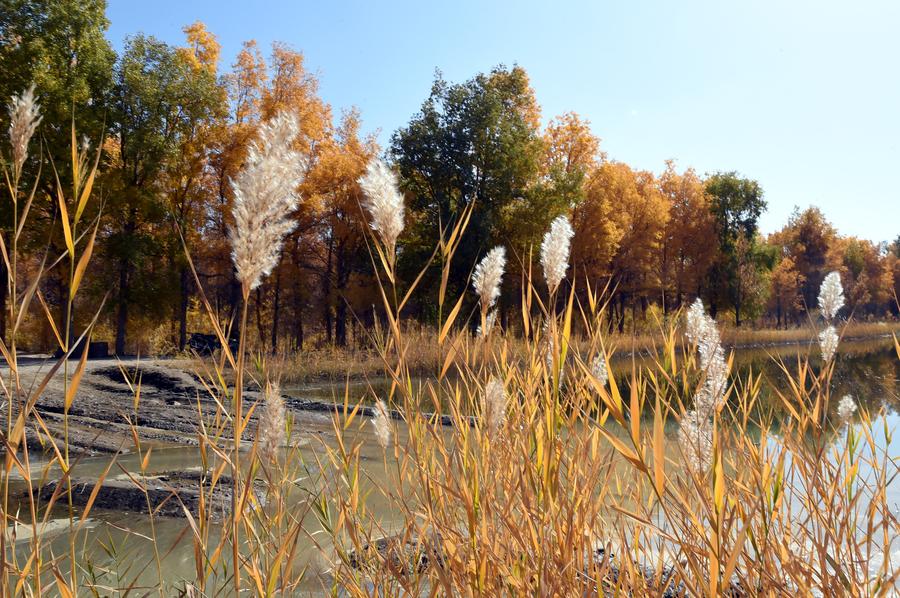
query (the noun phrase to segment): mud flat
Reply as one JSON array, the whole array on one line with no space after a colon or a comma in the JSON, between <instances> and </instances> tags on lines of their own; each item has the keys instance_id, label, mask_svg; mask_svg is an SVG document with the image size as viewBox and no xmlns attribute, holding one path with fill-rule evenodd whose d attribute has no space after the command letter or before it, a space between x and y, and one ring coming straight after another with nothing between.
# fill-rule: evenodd
<instances>
[{"instance_id":1,"label":"mud flat","mask_svg":"<svg viewBox=\"0 0 900 598\"><path fill-rule=\"evenodd\" d=\"M187 371L192 362L173 360L122 360L105 359L88 361L75 398L68 415L68 434L70 455L98 455L133 451L134 445L133 428L144 447L198 446L198 424L202 413L205 418L215 413L217 405L199 379ZM35 404L35 410L60 448L64 437L64 377L61 368L49 382ZM37 387L54 363L51 358L27 357L20 360L19 374L25 392ZM294 412L295 423L301 428L306 420L322 420L321 412L334 410L333 404L286 398L288 405ZM32 456L39 455L50 448L40 443L36 418L29 417L28 444ZM251 389L244 392L245 404L250 405L260 398L260 393ZM255 415L245 430L244 441L251 441L256 427ZM133 381L140 377L139 405L135 410L136 385ZM0 415L0 428L6 429L6 412L5 407ZM0 374L8 379L8 368L0 368Z\"/></svg>"},{"instance_id":2,"label":"mud flat","mask_svg":"<svg viewBox=\"0 0 900 598\"><path fill-rule=\"evenodd\" d=\"M183 517L188 513L195 517L199 516L201 500L214 519L223 520L230 510L232 479L226 476L221 476L211 491L207 482L201 488L201 473L197 471L175 471L151 476L126 476L106 480L98 486L97 480L77 478L72 480L72 501L75 506L84 507L93 499L92 508L144 514L151 508L156 516ZM40 490L41 501L48 502L52 499L66 501L65 488L60 486L61 482L53 481L42 486Z\"/></svg>"}]
</instances>

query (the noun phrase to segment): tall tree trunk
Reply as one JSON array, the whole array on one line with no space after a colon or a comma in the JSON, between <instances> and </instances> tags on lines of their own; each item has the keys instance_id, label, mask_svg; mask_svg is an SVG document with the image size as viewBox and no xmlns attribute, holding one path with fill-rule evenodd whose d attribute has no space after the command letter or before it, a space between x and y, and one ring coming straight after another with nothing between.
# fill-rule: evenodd
<instances>
[{"instance_id":1,"label":"tall tree trunk","mask_svg":"<svg viewBox=\"0 0 900 598\"><path fill-rule=\"evenodd\" d=\"M228 295L227 300L228 316L227 320L229 323L231 336L236 338L236 332L237 324L236 320L241 299L241 285L233 276L228 285Z\"/></svg>"},{"instance_id":2,"label":"tall tree trunk","mask_svg":"<svg viewBox=\"0 0 900 598\"><path fill-rule=\"evenodd\" d=\"M266 337L263 325L262 316L262 284L256 288L255 315L258 337L258 339L260 346L265 346Z\"/></svg>"},{"instance_id":3,"label":"tall tree trunk","mask_svg":"<svg viewBox=\"0 0 900 598\"><path fill-rule=\"evenodd\" d=\"M271 348L272 354L276 354L278 346L278 330L280 315L280 303L281 281L281 268L277 267L275 274L275 280L273 304L273 310L271 334ZM281 261L279 258L279 264Z\"/></svg>"},{"instance_id":4,"label":"tall tree trunk","mask_svg":"<svg viewBox=\"0 0 900 598\"><path fill-rule=\"evenodd\" d=\"M618 332L623 335L624 332L625 315L626 303L626 299L623 293L620 297L619 304L618 327Z\"/></svg>"},{"instance_id":5,"label":"tall tree trunk","mask_svg":"<svg viewBox=\"0 0 900 598\"><path fill-rule=\"evenodd\" d=\"M326 265L322 283L323 301L322 299L323 312L322 314L327 344L332 344L333 340L332 327L332 308L331 304L332 294L332 263L334 243L333 238L329 238L327 248L326 261Z\"/></svg>"},{"instance_id":6,"label":"tall tree trunk","mask_svg":"<svg viewBox=\"0 0 900 598\"><path fill-rule=\"evenodd\" d=\"M295 314L295 329L294 333L295 343L295 349L299 351L303 351L304 341L304 330L302 314L300 311Z\"/></svg>"},{"instance_id":7,"label":"tall tree trunk","mask_svg":"<svg viewBox=\"0 0 900 598\"><path fill-rule=\"evenodd\" d=\"M342 297L339 298L336 306L335 323L335 341L337 345L342 347L347 345L347 307L346 302Z\"/></svg>"},{"instance_id":8,"label":"tall tree trunk","mask_svg":"<svg viewBox=\"0 0 900 598\"><path fill-rule=\"evenodd\" d=\"M632 316L631 329L633 335L636 331L636 323L637 319L636 315L637 305L638 301L633 298L631 301L631 312Z\"/></svg>"},{"instance_id":9,"label":"tall tree trunk","mask_svg":"<svg viewBox=\"0 0 900 598\"><path fill-rule=\"evenodd\" d=\"M181 294L179 306L179 322L178 345L179 351L184 351L187 340L187 318L191 292L190 279L190 275L186 266L182 266L180 270L180 292Z\"/></svg>"},{"instance_id":10,"label":"tall tree trunk","mask_svg":"<svg viewBox=\"0 0 900 598\"><path fill-rule=\"evenodd\" d=\"M130 282L131 264L125 252L119 260L119 273L118 306L116 322L116 330L115 351L116 355L124 355L126 348L128 315L130 299ZM123 229L125 238L133 237L137 224L137 209L132 206Z\"/></svg>"},{"instance_id":11,"label":"tall tree trunk","mask_svg":"<svg viewBox=\"0 0 900 598\"><path fill-rule=\"evenodd\" d=\"M340 243L335 251L337 294L335 312L335 338L336 344L343 347L347 345L347 305L345 293L349 280L349 269L347 264L346 253L344 243Z\"/></svg>"},{"instance_id":12,"label":"tall tree trunk","mask_svg":"<svg viewBox=\"0 0 900 598\"><path fill-rule=\"evenodd\" d=\"M127 335L127 330L129 294L129 272L130 268L127 258L120 258L119 271L119 284L118 303L116 323L116 328L115 351L116 355L121 356L125 354Z\"/></svg>"}]
</instances>

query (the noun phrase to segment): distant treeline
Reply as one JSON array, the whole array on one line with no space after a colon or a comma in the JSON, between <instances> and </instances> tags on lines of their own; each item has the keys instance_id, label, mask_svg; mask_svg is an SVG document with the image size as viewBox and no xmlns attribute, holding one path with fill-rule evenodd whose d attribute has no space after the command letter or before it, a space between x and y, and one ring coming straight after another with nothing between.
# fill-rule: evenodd
<instances>
[{"instance_id":1,"label":"distant treeline","mask_svg":"<svg viewBox=\"0 0 900 598\"><path fill-rule=\"evenodd\" d=\"M99 170L88 218L99 219L96 256L83 284L74 318L88 319L105 298L102 326L120 353L140 349L183 348L199 310L198 289L186 254L190 255L205 294L223 321L229 321L241 299L228 244L232 179L241 166L259 124L285 110L298 114L302 128L295 145L310 158L295 229L285 244L278 267L252 295L251 318L261 347L302 347L306 339L342 345L352 341L356 323L371 324L381 303L369 252L358 181L370 159L383 154L398 172L406 200L406 229L399 243L399 273L408 283L430 258L434 264L408 310L425 325L436 321L440 266L433 254L441 234L472 204L471 218L447 282L450 295L464 293L474 264L491 247L503 244L511 258L500 307L501 323L515 329L519 285L529 276L540 277L533 253L552 218L569 213L575 232L569 278L583 291L587 285L609 289L608 326L622 331L645 324L649 312L670 313L700 295L715 315L758 324L788 326L803 320L827 271L838 270L854 317L896 316L900 266L900 240L880 243L840 235L817 208L798 209L781 231L764 238L756 225L766 206L761 185L730 170L704 175L667 163L661 173L637 170L606 156L588 122L572 112L556 117L545 127L525 70L501 66L461 83L447 82L439 73L419 112L393 134L387 149L362 132L360 112L352 108L336 114L318 95L318 82L299 51L275 43L267 54L248 40L230 68L222 69L217 38L200 22L184 27L185 42L175 47L143 33L129 37L118 56L104 36L108 25L103 0L0 0L0 94L5 100L34 84L41 108L40 148L32 147L22 186L37 185L27 251L35 269L44 256L64 252L54 169L67 186L74 125L77 144L98 149ZM51 271L39 298L62 321L68 273ZM37 301L27 344L36 350L56 344ZM12 228L12 208L7 201L0 209L3 232ZM9 117L2 111L0 124L6 132ZM5 141L1 159L10 159Z\"/></svg>"}]
</instances>

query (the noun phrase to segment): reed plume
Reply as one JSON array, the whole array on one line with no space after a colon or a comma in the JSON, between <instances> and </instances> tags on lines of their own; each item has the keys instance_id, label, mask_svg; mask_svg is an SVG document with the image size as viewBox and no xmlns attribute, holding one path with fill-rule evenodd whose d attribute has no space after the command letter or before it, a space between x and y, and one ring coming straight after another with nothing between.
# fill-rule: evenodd
<instances>
[{"instance_id":1,"label":"reed plume","mask_svg":"<svg viewBox=\"0 0 900 598\"><path fill-rule=\"evenodd\" d=\"M396 242L404 227L404 207L403 198L398 188L397 177L393 172L383 161L375 159L368 164L366 173L358 181L363 192L367 199L363 204L371 218L370 226L379 236L390 259L392 259L396 248Z\"/></svg>"},{"instance_id":2,"label":"reed plume","mask_svg":"<svg viewBox=\"0 0 900 598\"><path fill-rule=\"evenodd\" d=\"M820 291L818 297L818 303L824 318L828 321L833 321L837 314L844 304L843 288L841 282L839 273L835 271L831 271L824 279L820 287Z\"/></svg>"},{"instance_id":3,"label":"reed plume","mask_svg":"<svg viewBox=\"0 0 900 598\"><path fill-rule=\"evenodd\" d=\"M28 156L28 145L42 119L39 105L36 101L34 94L35 86L33 84L20 94L12 96L8 108L10 123L8 131L12 150L13 177L14 183L19 180L22 168Z\"/></svg>"},{"instance_id":4,"label":"reed plume","mask_svg":"<svg viewBox=\"0 0 900 598\"><path fill-rule=\"evenodd\" d=\"M837 412L838 416L842 422L846 422L850 420L857 410L857 406L851 395L846 395L838 402Z\"/></svg>"},{"instance_id":5,"label":"reed plume","mask_svg":"<svg viewBox=\"0 0 900 598\"><path fill-rule=\"evenodd\" d=\"M497 312L496 310L492 310L485 316L483 325L479 324L477 331L477 335L479 338L483 338L490 334L496 324Z\"/></svg>"},{"instance_id":6,"label":"reed plume","mask_svg":"<svg viewBox=\"0 0 900 598\"><path fill-rule=\"evenodd\" d=\"M276 383L267 383L265 391L265 407L259 420L258 435L258 447L262 460L269 462L276 462L278 453L278 449L285 445L286 438L285 409L284 403L280 393L280 386Z\"/></svg>"},{"instance_id":7,"label":"reed plume","mask_svg":"<svg viewBox=\"0 0 900 598\"><path fill-rule=\"evenodd\" d=\"M495 377L491 377L485 387L483 395L483 411L488 431L491 436L495 435L501 426L506 416L507 401L506 392L503 383Z\"/></svg>"},{"instance_id":8,"label":"reed plume","mask_svg":"<svg viewBox=\"0 0 900 598\"><path fill-rule=\"evenodd\" d=\"M838 272L834 271L826 276L821 284L818 299L818 304L822 314L828 325L819 335L819 343L823 358L826 363L832 360L836 352L839 342L839 337L833 322L835 317L844 304L843 289Z\"/></svg>"},{"instance_id":9,"label":"reed plume","mask_svg":"<svg viewBox=\"0 0 900 598\"><path fill-rule=\"evenodd\" d=\"M833 325L830 325L820 332L818 337L823 360L826 362L830 362L833 358L836 352L839 342L839 337L835 328Z\"/></svg>"},{"instance_id":10,"label":"reed plume","mask_svg":"<svg viewBox=\"0 0 900 598\"><path fill-rule=\"evenodd\" d=\"M562 215L552 221L550 229L544 236L541 248L541 263L546 281L551 294L555 292L565 275L568 265L571 241L574 234L571 224L566 216Z\"/></svg>"},{"instance_id":11,"label":"reed plume","mask_svg":"<svg viewBox=\"0 0 900 598\"><path fill-rule=\"evenodd\" d=\"M720 336L715 321L705 313L702 301L698 298L690 307L686 316L686 335L692 344L696 345L700 358L700 367L704 374L704 384L694 396L693 409L687 411L681 422L679 433L683 446L688 447L688 463L698 471L705 469L709 465L712 452L712 424L711 419L724 400L727 385L728 367L721 344Z\"/></svg>"},{"instance_id":12,"label":"reed plume","mask_svg":"<svg viewBox=\"0 0 900 598\"><path fill-rule=\"evenodd\" d=\"M698 410L688 410L679 423L679 441L687 466L695 472L705 471L711 464L713 445L713 425L709 418L704 417Z\"/></svg>"},{"instance_id":13,"label":"reed plume","mask_svg":"<svg viewBox=\"0 0 900 598\"><path fill-rule=\"evenodd\" d=\"M609 374L606 358L604 353L601 350L594 359L591 366L591 373L595 379L599 382L601 386L605 386L608 382Z\"/></svg>"},{"instance_id":14,"label":"reed plume","mask_svg":"<svg viewBox=\"0 0 900 598\"><path fill-rule=\"evenodd\" d=\"M379 444L382 448L386 450L390 447L392 435L392 430L390 422L390 415L386 403L380 399L375 403L375 414L372 420L372 424L375 430L376 437Z\"/></svg>"},{"instance_id":15,"label":"reed plume","mask_svg":"<svg viewBox=\"0 0 900 598\"><path fill-rule=\"evenodd\" d=\"M294 115L282 113L260 126L259 138L251 145L243 168L232 182L234 194L233 214L235 222L230 231L232 257L238 279L244 286L245 294L259 286L262 281L277 265L284 239L296 226L288 217L299 203L300 197L297 188L304 178L309 159L292 148L299 131L299 123Z\"/></svg>"},{"instance_id":16,"label":"reed plume","mask_svg":"<svg viewBox=\"0 0 900 598\"><path fill-rule=\"evenodd\" d=\"M713 412L723 401L726 388L728 371L718 329L714 320L705 313L702 302L698 297L688 311L688 323L686 334L691 342L696 345L700 356L700 364L705 376L704 384L695 397L694 407L707 417L711 417Z\"/></svg>"},{"instance_id":17,"label":"reed plume","mask_svg":"<svg viewBox=\"0 0 900 598\"><path fill-rule=\"evenodd\" d=\"M500 288L506 263L505 247L495 247L479 262L474 272L472 285L480 299L482 310L485 314L495 304L500 295Z\"/></svg>"}]
</instances>

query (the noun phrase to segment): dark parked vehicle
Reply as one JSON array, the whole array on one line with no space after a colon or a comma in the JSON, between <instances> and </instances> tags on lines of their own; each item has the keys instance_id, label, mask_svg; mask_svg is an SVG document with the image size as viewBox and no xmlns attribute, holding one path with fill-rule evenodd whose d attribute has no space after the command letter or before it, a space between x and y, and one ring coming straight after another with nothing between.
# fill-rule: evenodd
<instances>
[{"instance_id":1,"label":"dark parked vehicle","mask_svg":"<svg viewBox=\"0 0 900 598\"><path fill-rule=\"evenodd\" d=\"M216 335L212 334L198 333L191 333L188 342L188 346L199 355L210 355L222 348L221 343ZM235 337L229 338L229 348L234 352L238 351L239 339Z\"/></svg>"},{"instance_id":2,"label":"dark parked vehicle","mask_svg":"<svg viewBox=\"0 0 900 598\"><path fill-rule=\"evenodd\" d=\"M95 341L91 341L87 347L87 359L102 359L110 357L108 342ZM70 358L81 358L85 346L84 339L73 348ZM55 350L54 357L58 359L63 355L62 348Z\"/></svg>"}]
</instances>

